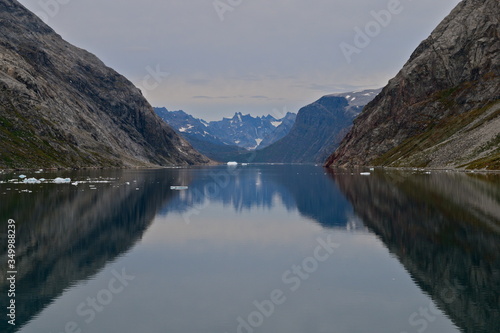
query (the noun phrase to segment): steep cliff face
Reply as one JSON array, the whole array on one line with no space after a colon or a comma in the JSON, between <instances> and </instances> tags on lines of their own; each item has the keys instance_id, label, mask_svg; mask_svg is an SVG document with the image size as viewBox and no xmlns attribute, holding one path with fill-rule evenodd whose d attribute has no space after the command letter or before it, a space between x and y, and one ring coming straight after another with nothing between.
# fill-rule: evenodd
<instances>
[{"instance_id":1,"label":"steep cliff face","mask_svg":"<svg viewBox=\"0 0 500 333\"><path fill-rule=\"evenodd\" d=\"M439 167L500 169L500 2L496 0L463 0L452 12L416 50L401 71L365 109L355 121L352 129L335 152L327 161L326 166L344 166L367 165Z\"/></svg>"},{"instance_id":2,"label":"steep cliff face","mask_svg":"<svg viewBox=\"0 0 500 333\"><path fill-rule=\"evenodd\" d=\"M66 42L50 28L15 0L0 0L0 168L41 167L107 167L198 164L210 162L207 158L198 153L159 118L137 88L125 78L106 66L95 56Z\"/></svg>"}]
</instances>

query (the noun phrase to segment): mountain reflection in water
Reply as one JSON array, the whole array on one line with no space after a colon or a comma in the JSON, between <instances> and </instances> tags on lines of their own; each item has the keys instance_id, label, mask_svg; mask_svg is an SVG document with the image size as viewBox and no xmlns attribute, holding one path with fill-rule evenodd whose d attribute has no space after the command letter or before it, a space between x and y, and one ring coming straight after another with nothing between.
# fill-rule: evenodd
<instances>
[{"instance_id":1,"label":"mountain reflection in water","mask_svg":"<svg viewBox=\"0 0 500 333\"><path fill-rule=\"evenodd\" d=\"M479 175L437 172L430 174L406 172L376 172L369 177L357 176L348 176L332 172L331 176L351 203L355 212L369 229L377 235L404 266L423 291L431 296L438 307L444 311L463 332L500 332L500 174Z\"/></svg>"},{"instance_id":2,"label":"mountain reflection in water","mask_svg":"<svg viewBox=\"0 0 500 333\"><path fill-rule=\"evenodd\" d=\"M208 205L220 205L224 211L230 210L239 214L252 212L257 209L272 210L279 207L298 212L307 221L312 221L327 230L369 231L375 234L404 267L421 290L464 332L500 332L499 310L500 282L500 180L498 175L476 175L438 172L430 174L394 171L374 171L367 177L351 171L327 171L320 167L295 165L254 166L232 169L225 167L153 170L82 171L62 174L73 179L111 179L109 183L98 183L92 191L86 183L77 186L48 184L36 185L20 185L0 184L1 202L0 216L2 225L11 217L17 221L17 323L16 328L0 321L0 332L16 332L72 287L95 276L109 264L130 251L137 244L156 218L168 218L177 214L188 216L199 214ZM0 294L6 295L8 287L1 266ZM187 191L171 191L171 185L187 185ZM2 241L0 259L5 262L7 248ZM8 299L1 297L0 308L6 308ZM28 187L33 193L19 192ZM3 180L16 176L10 175Z\"/></svg>"}]
</instances>

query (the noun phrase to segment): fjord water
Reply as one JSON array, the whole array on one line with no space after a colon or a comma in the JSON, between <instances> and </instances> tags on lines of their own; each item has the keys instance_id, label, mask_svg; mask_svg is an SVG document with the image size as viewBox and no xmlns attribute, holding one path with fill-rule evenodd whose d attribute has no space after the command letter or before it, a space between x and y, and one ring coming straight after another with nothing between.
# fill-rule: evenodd
<instances>
[{"instance_id":1,"label":"fjord water","mask_svg":"<svg viewBox=\"0 0 500 333\"><path fill-rule=\"evenodd\" d=\"M327 171L320 167L301 165L249 165L251 166L148 170L80 171L25 175L40 178L68 177L79 184L19 184L8 179L18 179L19 174L0 175L0 214L3 240L8 219L16 219L17 235L16 327L9 325L3 312L0 332L58 333L63 332L309 332L500 332L499 309L500 285L500 179L498 175L410 171L372 171L369 176L356 171ZM7 309L6 244L2 239L0 270L2 274L0 308ZM173 185L190 186L186 191L170 190Z\"/></svg>"}]
</instances>

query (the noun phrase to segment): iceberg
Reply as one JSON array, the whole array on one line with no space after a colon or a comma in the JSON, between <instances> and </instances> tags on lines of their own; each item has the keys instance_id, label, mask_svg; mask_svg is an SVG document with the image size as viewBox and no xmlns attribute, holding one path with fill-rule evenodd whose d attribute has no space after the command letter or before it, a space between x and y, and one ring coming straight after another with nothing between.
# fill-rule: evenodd
<instances>
[{"instance_id":1,"label":"iceberg","mask_svg":"<svg viewBox=\"0 0 500 333\"><path fill-rule=\"evenodd\" d=\"M19 178L24 179L28 176L21 174L23 175L19 175Z\"/></svg>"},{"instance_id":2,"label":"iceberg","mask_svg":"<svg viewBox=\"0 0 500 333\"><path fill-rule=\"evenodd\" d=\"M238 164L238 162L231 161L226 163L228 164L226 165L231 166L237 166Z\"/></svg>"},{"instance_id":3,"label":"iceberg","mask_svg":"<svg viewBox=\"0 0 500 333\"><path fill-rule=\"evenodd\" d=\"M369 176L372 174L369 172L363 172L361 173L360 174L360 175L365 176Z\"/></svg>"}]
</instances>

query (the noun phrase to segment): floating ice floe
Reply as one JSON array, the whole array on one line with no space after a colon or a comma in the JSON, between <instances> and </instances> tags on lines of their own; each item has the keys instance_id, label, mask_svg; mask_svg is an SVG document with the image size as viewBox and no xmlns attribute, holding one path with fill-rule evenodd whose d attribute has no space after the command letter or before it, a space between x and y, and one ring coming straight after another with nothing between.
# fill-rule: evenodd
<instances>
[{"instance_id":1,"label":"floating ice floe","mask_svg":"<svg viewBox=\"0 0 500 333\"><path fill-rule=\"evenodd\" d=\"M365 176L369 176L372 174L369 172L363 172L361 173L360 174L360 175Z\"/></svg>"},{"instance_id":2,"label":"floating ice floe","mask_svg":"<svg viewBox=\"0 0 500 333\"><path fill-rule=\"evenodd\" d=\"M69 178L58 178L60 177L53 179L53 183L60 184L71 183L71 179Z\"/></svg>"},{"instance_id":3,"label":"floating ice floe","mask_svg":"<svg viewBox=\"0 0 500 333\"><path fill-rule=\"evenodd\" d=\"M186 186L170 186L171 191L172 190L176 190L180 191L181 190L186 190L190 187Z\"/></svg>"},{"instance_id":4,"label":"floating ice floe","mask_svg":"<svg viewBox=\"0 0 500 333\"><path fill-rule=\"evenodd\" d=\"M27 178L27 176L22 174L22 175L17 176L21 179L23 179Z\"/></svg>"},{"instance_id":5,"label":"floating ice floe","mask_svg":"<svg viewBox=\"0 0 500 333\"><path fill-rule=\"evenodd\" d=\"M228 164L226 165L231 166L237 166L238 164L238 162L231 161L226 163Z\"/></svg>"},{"instance_id":6,"label":"floating ice floe","mask_svg":"<svg viewBox=\"0 0 500 333\"><path fill-rule=\"evenodd\" d=\"M242 166L248 166L250 164L246 163L242 163Z\"/></svg>"}]
</instances>

